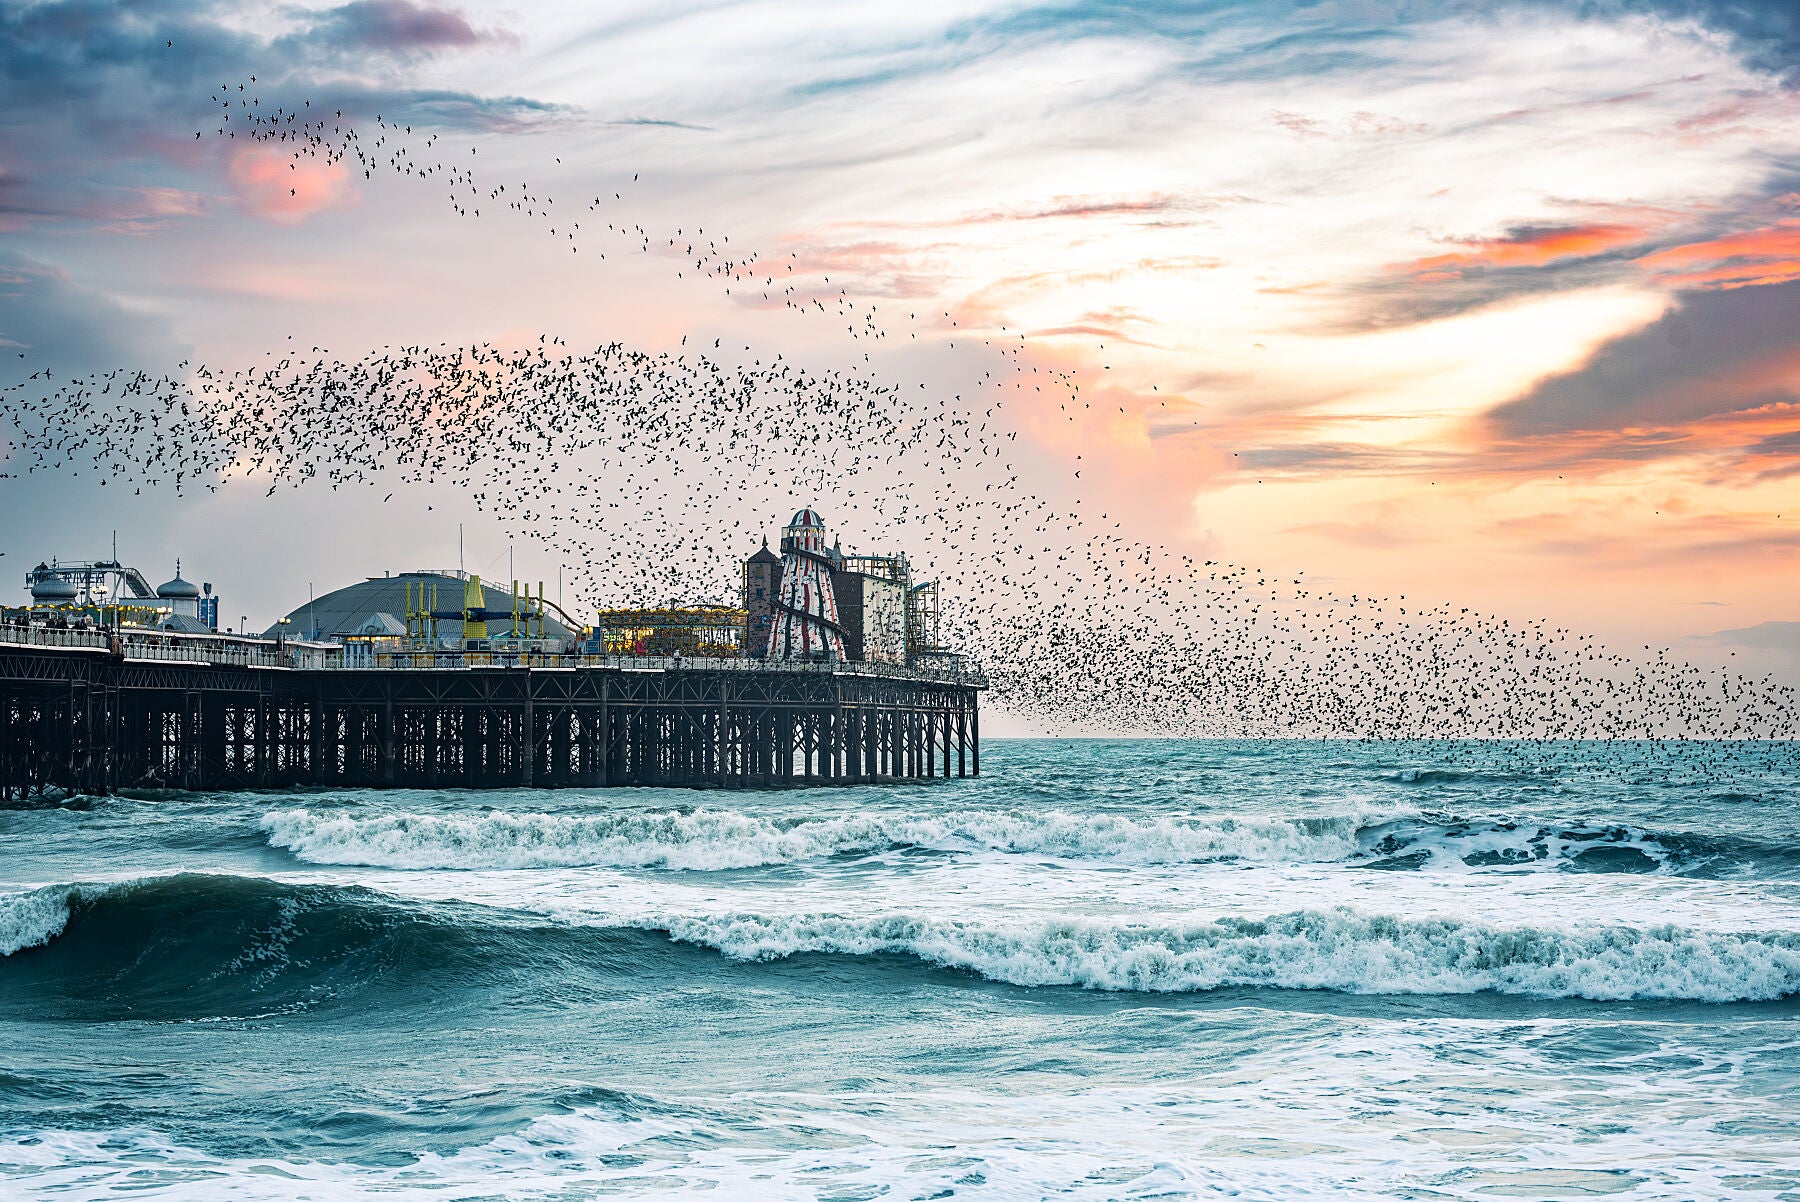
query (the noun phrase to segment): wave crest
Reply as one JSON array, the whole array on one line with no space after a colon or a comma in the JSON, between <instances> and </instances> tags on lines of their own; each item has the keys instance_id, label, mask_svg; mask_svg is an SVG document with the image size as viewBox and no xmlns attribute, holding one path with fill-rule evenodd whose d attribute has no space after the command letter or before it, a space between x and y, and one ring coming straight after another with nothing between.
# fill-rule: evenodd
<instances>
[{"instance_id":1,"label":"wave crest","mask_svg":"<svg viewBox=\"0 0 1800 1202\"><path fill-rule=\"evenodd\" d=\"M1063 920L995 929L922 916L891 915L872 918L743 915L670 918L651 927L741 960L770 960L807 952L849 955L899 954L1020 986L1076 986L1109 991L1194 992L1233 987L1327 990L1364 994L1463 994L1481 992L1599 1000L1680 999L1716 1002L1776 999L1800 992L1800 934L1707 933L1667 925L1644 929L1613 927L1577 932L1532 928L1494 928L1451 920L1411 920L1338 909L1300 911L1260 920L1226 919L1179 926L1147 927L1092 920Z\"/></svg>"},{"instance_id":2,"label":"wave crest","mask_svg":"<svg viewBox=\"0 0 1800 1202\"><path fill-rule=\"evenodd\" d=\"M1229 860L1328 862L1356 855L1363 828L1395 818L1393 810L1312 817L1227 817L1138 819L1064 812L963 812L929 817L875 814L788 821L724 811L564 815L492 812L468 817L404 813L367 817L297 810L271 812L260 822L271 844L312 863L398 868L476 869L593 866L719 870L791 863L828 856L916 848L955 852L987 851L1150 864Z\"/></svg>"},{"instance_id":3,"label":"wave crest","mask_svg":"<svg viewBox=\"0 0 1800 1202\"><path fill-rule=\"evenodd\" d=\"M0 896L0 957L10 956L19 951L44 945L64 931L71 916L71 901L77 890L74 886L54 885L31 891Z\"/></svg>"},{"instance_id":4,"label":"wave crest","mask_svg":"<svg viewBox=\"0 0 1800 1202\"><path fill-rule=\"evenodd\" d=\"M1710 874L1754 860L1786 872L1792 857L1784 850L1689 835L1666 835L1627 826L1495 818L1467 819L1412 809L1358 809L1327 815L1195 815L1144 817L1062 811L967 811L936 815L887 813L784 819L720 810L564 814L489 812L474 814L391 813L369 816L299 809L271 812L260 823L269 843L311 863L405 869L517 869L591 866L709 871L789 864L813 859L914 849L966 854L988 852L1147 865L1240 861L1266 863L1335 863L1386 868L1543 868L1587 872Z\"/></svg>"},{"instance_id":5,"label":"wave crest","mask_svg":"<svg viewBox=\"0 0 1800 1202\"><path fill-rule=\"evenodd\" d=\"M357 886L292 884L257 878L179 875L108 884L66 884L0 898L14 1001L33 997L97 1017L169 1018L275 1012L355 999L362 1005L417 1005L480 988L514 989L523 974L537 990L561 972L620 974L637 983L696 969L679 958L701 947L741 962L772 961L807 953L857 957L893 955L1018 986L1073 986L1110 991L1177 993L1236 987L1317 990L1364 994L1504 994L1602 1000L1760 1001L1800 994L1800 932L1704 932L1671 925L1574 929L1494 926L1452 919L1411 919L1340 908L1156 925L1074 916L972 923L924 914L538 914L451 903L415 903Z\"/></svg>"}]
</instances>

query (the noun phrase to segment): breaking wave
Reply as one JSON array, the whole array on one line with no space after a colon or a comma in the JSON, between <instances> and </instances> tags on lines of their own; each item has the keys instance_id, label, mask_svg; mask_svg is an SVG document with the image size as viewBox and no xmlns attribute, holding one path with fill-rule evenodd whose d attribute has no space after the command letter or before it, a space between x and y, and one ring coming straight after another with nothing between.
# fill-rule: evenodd
<instances>
[{"instance_id":1,"label":"breaking wave","mask_svg":"<svg viewBox=\"0 0 1800 1202\"><path fill-rule=\"evenodd\" d=\"M784 916L680 917L658 926L681 940L709 946L739 960L769 960L807 952L860 956L897 953L1011 984L1144 992L1196 992L1228 987L1260 987L1374 994L1463 994L1481 992L1598 1000L1681 999L1715 1002L1776 999L1800 992L1800 933L1735 934L1697 932L1674 926L1600 928L1579 933L1537 928L1496 928L1446 919L1421 921L1361 914L1341 909L1300 911L1259 920L1226 919L1180 926L1141 926L1097 920L1069 920L999 928L902 915L867 918Z\"/></svg>"},{"instance_id":2,"label":"breaking wave","mask_svg":"<svg viewBox=\"0 0 1800 1202\"><path fill-rule=\"evenodd\" d=\"M451 903L412 902L358 886L302 885L250 877L178 875L124 883L59 885L0 898L0 927L11 950L0 962L8 1005L47 1006L63 1017L182 1019L276 1013L340 1002L410 1006L478 1002L483 990L524 988L536 998L557 979L617 978L641 989L708 971L808 954L900 957L1021 987L1070 986L1109 991L1184 993L1236 987L1388 994L1504 994L1601 1000L1670 999L1716 1002L1777 999L1800 993L1800 932L1716 932L1669 925L1575 929L1493 926L1451 919L1408 919L1336 908L1303 910L1262 918L1152 924L1084 917L968 923L921 915L755 914L547 915ZM694 960L701 947L724 956Z\"/></svg>"},{"instance_id":3,"label":"breaking wave","mask_svg":"<svg viewBox=\"0 0 1800 1202\"><path fill-rule=\"evenodd\" d=\"M990 851L1141 863L1201 862L1210 860L1329 861L1356 854L1360 829L1387 816L1365 813L1309 818L1168 818L1150 821L1052 810L1038 813L964 812L928 817L876 814L785 821L727 811L602 813L575 815L488 813L472 816L397 814L369 817L291 810L271 813L261 821L271 843L313 863L401 868L515 868L592 866L718 870L791 863L814 858L915 848L955 852Z\"/></svg>"},{"instance_id":4,"label":"breaking wave","mask_svg":"<svg viewBox=\"0 0 1800 1202\"><path fill-rule=\"evenodd\" d=\"M53 886L35 891L0 897L0 957L9 956L24 949L41 946L63 932L70 918L70 906L77 897L83 895L83 886Z\"/></svg>"},{"instance_id":5,"label":"breaking wave","mask_svg":"<svg viewBox=\"0 0 1800 1202\"><path fill-rule=\"evenodd\" d=\"M382 995L399 1004L425 1004L463 990L468 982L508 971L516 946L504 912L483 912L471 919L466 906L422 906L357 886L294 885L256 877L180 874L108 883L61 884L0 897L0 995L8 1004L41 1005L57 1015L109 1019L182 1019L258 1016L305 1009L336 1000Z\"/></svg>"},{"instance_id":6,"label":"breaking wave","mask_svg":"<svg viewBox=\"0 0 1800 1202\"><path fill-rule=\"evenodd\" d=\"M619 811L569 815L491 811L473 815L389 814L370 816L296 809L268 813L260 822L269 843L309 863L407 869L512 869L596 866L651 869L730 870L913 848L955 853L992 852L1146 865L1238 860L1271 863L1344 863L1378 868L1549 868L1593 872L1718 873L1752 858L1782 858L1783 850L1748 848L1686 835L1670 836L1619 825L1458 818L1403 809L1365 810L1322 816L1174 816L1151 819L1061 811L965 811L933 816L878 813L786 820L722 810L679 812Z\"/></svg>"}]
</instances>

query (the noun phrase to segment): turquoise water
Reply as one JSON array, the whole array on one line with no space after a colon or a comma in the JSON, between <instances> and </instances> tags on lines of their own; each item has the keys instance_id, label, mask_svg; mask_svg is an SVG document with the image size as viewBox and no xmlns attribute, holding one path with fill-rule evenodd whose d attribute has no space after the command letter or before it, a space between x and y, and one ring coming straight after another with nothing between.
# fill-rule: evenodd
<instances>
[{"instance_id":1,"label":"turquoise water","mask_svg":"<svg viewBox=\"0 0 1800 1202\"><path fill-rule=\"evenodd\" d=\"M126 797L0 815L0 1195L30 1198L898 1198L1800 1198L1800 761L1794 745L1386 744L1030 741L986 745L980 780L814 791L339 792Z\"/></svg>"}]
</instances>

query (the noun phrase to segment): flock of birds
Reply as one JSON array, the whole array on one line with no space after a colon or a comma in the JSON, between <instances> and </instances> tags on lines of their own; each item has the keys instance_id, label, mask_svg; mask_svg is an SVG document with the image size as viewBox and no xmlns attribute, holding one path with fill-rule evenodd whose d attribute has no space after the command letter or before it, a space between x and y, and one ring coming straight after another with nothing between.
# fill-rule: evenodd
<instances>
[{"instance_id":1,"label":"flock of birds","mask_svg":"<svg viewBox=\"0 0 1800 1202\"><path fill-rule=\"evenodd\" d=\"M1019 439L1012 411L1057 403L1070 421L1084 404L1075 374L1032 367L1023 337L964 331L971 377L960 393L884 381L865 358L854 369L814 369L745 345L650 352L616 343L575 349L550 334L525 347L399 345L343 359L319 347L271 352L264 366L234 370L185 362L164 373L125 369L62 380L43 370L0 395L12 429L6 475L51 471L87 476L128 498L226 488L359 487L381 505L412 485L442 485L466 496L512 536L541 541L574 568L577 594L594 605L732 598L766 520L812 502L865 547L905 547L941 581L944 639L985 666L994 704L1041 727L1177 734L1518 741L1521 755L1547 740L1787 740L1800 726L1796 691L1769 678L1694 664L1650 646L1627 653L1565 628L1388 596L1342 595L1258 569L1200 560L1142 540L1078 499L1054 505L1031 482L1071 470ZM853 338L887 337L877 311L787 262L780 273L718 234L657 235L594 198L578 220L526 183L485 184L439 137L378 119L371 137L342 113L262 105L251 81L216 91L215 135L283 145L293 155L442 183L457 214L487 220L505 212L539 222L560 246L677 254L681 271L841 321Z\"/></svg>"}]
</instances>

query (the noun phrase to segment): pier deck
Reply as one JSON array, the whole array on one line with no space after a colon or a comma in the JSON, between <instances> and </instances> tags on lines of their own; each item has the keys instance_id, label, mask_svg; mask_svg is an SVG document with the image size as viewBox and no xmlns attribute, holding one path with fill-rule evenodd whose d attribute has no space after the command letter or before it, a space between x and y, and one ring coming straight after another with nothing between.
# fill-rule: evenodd
<instances>
[{"instance_id":1,"label":"pier deck","mask_svg":"<svg viewBox=\"0 0 1800 1202\"><path fill-rule=\"evenodd\" d=\"M377 666L350 666L317 645L232 638L0 627L0 799L147 786L199 790L297 786L476 788L651 785L728 788L862 783L979 775L979 674L860 663L825 664L639 657L561 656L508 657L481 652L423 655Z\"/></svg>"}]
</instances>

